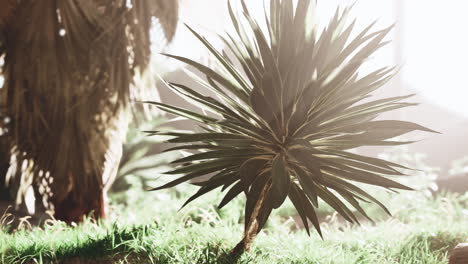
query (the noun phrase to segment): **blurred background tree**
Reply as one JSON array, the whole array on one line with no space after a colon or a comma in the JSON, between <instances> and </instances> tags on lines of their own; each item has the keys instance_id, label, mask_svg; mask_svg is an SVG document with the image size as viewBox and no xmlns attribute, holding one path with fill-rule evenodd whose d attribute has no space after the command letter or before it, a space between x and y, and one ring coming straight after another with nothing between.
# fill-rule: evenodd
<instances>
[{"instance_id":1,"label":"blurred background tree","mask_svg":"<svg viewBox=\"0 0 468 264\"><path fill-rule=\"evenodd\" d=\"M104 0L93 1L77 0L69 1L47 0L38 2L24 1L3 1L0 14L0 28L1 42L0 57L5 57L2 71L4 79L2 115L10 121L3 127L5 144L2 150L4 161L9 160L9 169L3 181L9 183L9 188L17 204L23 204L28 196L36 197L36 206L54 209L56 219L68 221L80 221L83 216L93 212L94 217L104 217L106 209L106 194L116 175L128 124L131 117L128 111L130 102L141 98L145 91L143 85L149 69L151 50L151 28L158 23L162 29L160 39L172 40L175 32L178 18L178 1L168 0L140 0L136 1Z\"/></svg>"}]
</instances>

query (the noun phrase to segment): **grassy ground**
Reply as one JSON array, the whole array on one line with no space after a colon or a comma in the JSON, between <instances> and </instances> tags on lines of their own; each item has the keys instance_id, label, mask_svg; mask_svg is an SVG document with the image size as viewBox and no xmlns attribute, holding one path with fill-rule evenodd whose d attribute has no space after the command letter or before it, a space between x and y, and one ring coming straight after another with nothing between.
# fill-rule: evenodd
<instances>
[{"instance_id":1,"label":"grassy ground","mask_svg":"<svg viewBox=\"0 0 468 264\"><path fill-rule=\"evenodd\" d=\"M89 221L75 228L66 226L62 223L52 222L43 228L26 228L9 235L5 229L0 235L1 263L47 263L52 260L62 263L122 263L230 263L222 257L240 240L242 229L242 199L236 200L234 204L223 210L218 210L210 205L216 197L211 196L196 202L196 205L176 212L183 200L173 200L173 193L149 194L150 197L142 198L133 206L114 205L113 218L98 224ZM368 209L380 220L375 225L367 221L360 226L351 226L334 215L326 216L322 224L325 239L322 241L315 233L310 237L299 228L293 218L285 216L293 210L289 204L277 211L265 230L259 236L251 253L246 254L239 263L435 263L447 263L448 250L458 243L468 240L468 212L462 208L468 208L468 196L445 195L434 198L428 197L423 193L404 193L390 196L387 202L394 213L394 217L387 217L372 208ZM322 213L326 214L328 209L324 208ZM78 257L90 262L79 261Z\"/></svg>"},{"instance_id":2,"label":"grassy ground","mask_svg":"<svg viewBox=\"0 0 468 264\"><path fill-rule=\"evenodd\" d=\"M50 221L45 227L32 229L25 225L18 231L11 233L5 225L0 232L0 263L155 263L159 264L174 263L230 263L227 254L241 238L243 225L242 198L237 199L221 210L216 209L216 202L220 202L221 194L211 194L196 201L192 205L178 211L183 202L195 189L191 185L154 193L143 193L138 185L128 191L113 195L113 203L110 218L99 223L88 221L76 227L70 227L58 222ZM468 195L442 194L435 196L428 190L432 187L430 170L424 170L430 172L399 180L421 190L414 192L403 192L395 194L373 189L374 193L388 206L394 216L390 217L373 205L365 206L370 215L377 220L375 224L364 220L360 226L351 226L335 215L329 207L320 205L324 241L315 233L308 237L295 219L292 206L287 204L275 211L266 228L259 235L251 252L243 256L239 263L331 263L341 264L364 263L379 264L402 263L428 264L447 263L449 250L459 243L468 241Z\"/></svg>"}]
</instances>

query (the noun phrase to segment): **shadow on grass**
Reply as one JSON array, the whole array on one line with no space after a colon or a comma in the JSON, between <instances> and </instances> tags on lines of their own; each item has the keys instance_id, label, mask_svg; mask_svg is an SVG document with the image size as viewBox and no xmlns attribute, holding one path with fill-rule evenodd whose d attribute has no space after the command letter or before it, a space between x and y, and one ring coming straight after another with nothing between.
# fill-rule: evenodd
<instances>
[{"instance_id":1,"label":"shadow on grass","mask_svg":"<svg viewBox=\"0 0 468 264\"><path fill-rule=\"evenodd\" d=\"M209 243L204 246L198 247L198 245L191 246L189 245L179 252L176 246L164 245L161 247L157 247L152 243L153 239L158 239L153 233L159 228L156 224L131 227L129 228L120 228L116 225L112 226L105 235L98 238L89 236L86 241L71 243L64 243L54 248L46 243L44 244L38 244L34 243L24 247L19 247L7 249L5 253L0 259L0 263L61 263L65 264L84 263L88 264L101 263L154 263L161 264L184 263L189 257L189 263L206 264L243 264L252 263L254 257L250 254L246 254L237 259L230 256L230 248L226 248L219 244ZM189 256L185 255L189 252Z\"/></svg>"},{"instance_id":2,"label":"shadow on grass","mask_svg":"<svg viewBox=\"0 0 468 264\"><path fill-rule=\"evenodd\" d=\"M451 249L453 249L456 245L465 241L467 237L460 234L452 234L444 232L440 232L435 234L427 233L422 234L412 237L405 242L401 247L398 253L398 260L405 263L407 263L403 261L409 260L413 260L422 259L426 258L431 255L434 256L433 263L441 263L447 260L448 255Z\"/></svg>"},{"instance_id":3,"label":"shadow on grass","mask_svg":"<svg viewBox=\"0 0 468 264\"><path fill-rule=\"evenodd\" d=\"M115 258L124 259L131 255L134 248L128 244L128 241L134 241L140 239L145 236L148 236L152 229L158 227L147 225L137 226L129 228L121 229L114 225L105 235L99 238L94 238L90 236L85 242L69 243L65 243L53 249L43 245L42 246L35 243L25 247L7 249L2 259L6 263L114 263ZM143 262L134 262L138 264Z\"/></svg>"}]
</instances>

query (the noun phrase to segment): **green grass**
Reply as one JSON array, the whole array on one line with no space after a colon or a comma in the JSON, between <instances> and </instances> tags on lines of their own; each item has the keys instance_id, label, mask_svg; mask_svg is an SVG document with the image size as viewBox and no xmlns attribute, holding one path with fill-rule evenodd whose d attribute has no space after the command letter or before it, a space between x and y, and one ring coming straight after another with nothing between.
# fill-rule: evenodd
<instances>
[{"instance_id":1,"label":"green grass","mask_svg":"<svg viewBox=\"0 0 468 264\"><path fill-rule=\"evenodd\" d=\"M172 192L149 193L130 206L115 204L111 218L98 224L88 221L74 229L56 221L45 227L28 230L24 229L11 234L0 232L1 263L46 263L52 261L71 259L78 257L103 261L119 259L123 263L230 263L224 256L240 240L242 232L242 200L238 199L228 208L218 211L212 204L217 197L209 196L196 202L194 206L177 211L183 200ZM252 251L241 258L240 263L383 263L447 263L448 250L468 239L467 214L462 210L468 206L468 195L460 196L448 194L434 198L420 192L407 192L397 195L389 195L387 202L394 213L394 217L386 217L377 211L372 214L381 220L375 225L367 221L360 226L350 226L335 215L327 216L322 224L325 239L322 241L315 233L309 238L304 230L299 229L295 221L285 215L292 211L289 204L277 211L265 230L259 236Z\"/></svg>"},{"instance_id":2,"label":"green grass","mask_svg":"<svg viewBox=\"0 0 468 264\"><path fill-rule=\"evenodd\" d=\"M243 199L238 198L220 211L215 206L221 199L221 194L210 194L179 211L185 199L196 190L193 186L183 185L170 190L146 193L141 190L141 183L130 176L131 189L111 196L113 202L109 219L96 223L89 220L73 228L57 221L48 223L45 227L29 230L26 225L19 231L9 234L7 226L0 230L0 263L155 263L159 264L174 263L230 263L226 256L241 238L243 225ZM395 194L372 188L368 189L388 206L394 216L390 217L374 205L364 205L365 210L376 220L376 224L363 220L360 226L351 225L345 222L322 203L319 208L324 236L323 241L315 232L309 237L291 216L295 211L289 202L274 212L266 227L259 235L251 252L244 255L237 263L291 263L350 264L357 263L382 264L399 263L430 264L447 263L449 250L459 243L468 241L468 195L442 194L435 196L431 194L434 170L424 167L419 158L397 152L384 157L394 162L396 158L405 159L397 161L421 169L425 172L412 172L412 176L398 180L421 191L406 191ZM149 182L154 186L159 184Z\"/></svg>"}]
</instances>

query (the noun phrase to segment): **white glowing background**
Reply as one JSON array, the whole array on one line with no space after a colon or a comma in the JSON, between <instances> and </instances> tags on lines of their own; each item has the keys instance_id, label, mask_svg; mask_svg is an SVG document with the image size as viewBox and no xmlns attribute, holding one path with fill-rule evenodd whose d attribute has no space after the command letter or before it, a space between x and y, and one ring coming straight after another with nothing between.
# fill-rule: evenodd
<instances>
[{"instance_id":1,"label":"white glowing background","mask_svg":"<svg viewBox=\"0 0 468 264\"><path fill-rule=\"evenodd\" d=\"M468 17L466 12L468 8L468 1L460 0L411 0L405 1L405 7L404 62L403 78L409 87L419 91L435 103L451 110L468 116L468 87L467 83L468 71L467 63L468 59Z\"/></svg>"},{"instance_id":2,"label":"white glowing background","mask_svg":"<svg viewBox=\"0 0 468 264\"><path fill-rule=\"evenodd\" d=\"M379 29L397 22L396 28L390 38L396 41L375 55L369 66L373 68L378 66L400 64L404 65L400 76L404 89L416 91L434 103L454 112L463 114L468 117L468 88L466 83L468 55L468 17L465 12L468 8L468 1L460 0L377 0L318 0L318 11L319 19L323 22L332 16L338 6L347 6L355 2L350 19L357 18L356 29L362 29L368 24L378 19L375 29ZM187 23L205 36L217 47L222 48L222 43L217 41L216 34L230 29L230 23L225 1L215 0L182 0L181 21ZM203 61L207 57L205 49L188 31L184 26L180 26L174 42L169 51L174 54L180 55ZM263 0L247 1L251 12L258 15L256 17L263 18ZM399 2L402 7L398 13L396 7ZM400 51L400 56L395 55L396 50Z\"/></svg>"}]
</instances>

